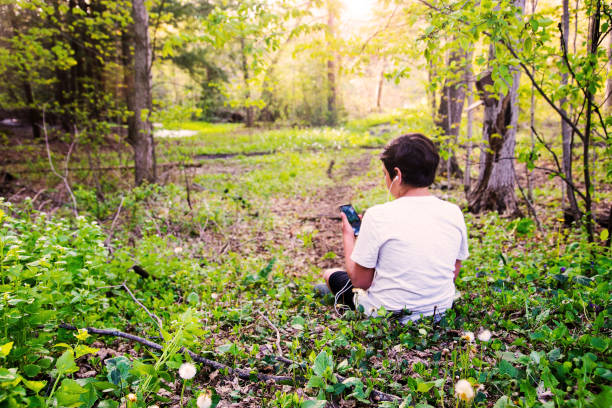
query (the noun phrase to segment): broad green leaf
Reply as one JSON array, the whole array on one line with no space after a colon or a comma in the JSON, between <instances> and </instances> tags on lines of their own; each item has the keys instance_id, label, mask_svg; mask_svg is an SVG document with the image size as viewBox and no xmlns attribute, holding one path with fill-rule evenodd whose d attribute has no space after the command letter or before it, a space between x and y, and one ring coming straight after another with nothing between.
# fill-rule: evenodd
<instances>
[{"instance_id":1,"label":"broad green leaf","mask_svg":"<svg viewBox=\"0 0 612 408\"><path fill-rule=\"evenodd\" d=\"M61 374L65 374L75 372L79 370L75 363L73 349L68 349L56 360L56 368Z\"/></svg>"},{"instance_id":2,"label":"broad green leaf","mask_svg":"<svg viewBox=\"0 0 612 408\"><path fill-rule=\"evenodd\" d=\"M327 404L327 401L323 400L309 400L302 402L300 406L302 408L325 408Z\"/></svg>"},{"instance_id":3,"label":"broad green leaf","mask_svg":"<svg viewBox=\"0 0 612 408\"><path fill-rule=\"evenodd\" d=\"M22 378L22 381L25 386L29 389L36 393L37 393L46 385L46 381L31 381L24 378Z\"/></svg>"},{"instance_id":4,"label":"broad green leaf","mask_svg":"<svg viewBox=\"0 0 612 408\"><path fill-rule=\"evenodd\" d=\"M433 387L434 387L435 383L434 381L431 381L427 382L422 382L418 383L417 387L417 391L422 393L426 393L427 392Z\"/></svg>"},{"instance_id":5,"label":"broad green leaf","mask_svg":"<svg viewBox=\"0 0 612 408\"><path fill-rule=\"evenodd\" d=\"M332 357L328 355L326 351L321 351L315 359L314 363L313 370L316 375L323 376L327 368L333 371L333 361Z\"/></svg>"},{"instance_id":6,"label":"broad green leaf","mask_svg":"<svg viewBox=\"0 0 612 408\"><path fill-rule=\"evenodd\" d=\"M65 407L79 407L83 405L83 401L80 400L81 394L87 393L87 390L75 381L71 379L64 379L62 382L55 395L57 399L58 405Z\"/></svg>"},{"instance_id":7,"label":"broad green leaf","mask_svg":"<svg viewBox=\"0 0 612 408\"><path fill-rule=\"evenodd\" d=\"M1 346L0 347L0 357L7 357L10 352L12 348L14 343L12 342L8 342Z\"/></svg>"},{"instance_id":8,"label":"broad green leaf","mask_svg":"<svg viewBox=\"0 0 612 408\"><path fill-rule=\"evenodd\" d=\"M99 349L89 347L89 346L80 344L82 345L77 345L75 349L75 358L77 358L77 359L82 356L88 354L93 354L98 353Z\"/></svg>"}]
</instances>

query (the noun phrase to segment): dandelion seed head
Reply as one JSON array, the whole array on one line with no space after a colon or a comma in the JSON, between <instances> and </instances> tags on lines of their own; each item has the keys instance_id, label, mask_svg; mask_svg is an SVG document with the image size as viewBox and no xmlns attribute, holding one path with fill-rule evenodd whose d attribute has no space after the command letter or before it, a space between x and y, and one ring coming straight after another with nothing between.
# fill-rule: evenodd
<instances>
[{"instance_id":1,"label":"dandelion seed head","mask_svg":"<svg viewBox=\"0 0 612 408\"><path fill-rule=\"evenodd\" d=\"M462 339L467 341L469 342L473 342L475 337L474 338L474 333L470 331L467 331L463 333L461 337Z\"/></svg>"},{"instance_id":2,"label":"dandelion seed head","mask_svg":"<svg viewBox=\"0 0 612 408\"><path fill-rule=\"evenodd\" d=\"M180 366L179 371L179 375L181 378L186 380L191 379L194 377L197 371L195 366L193 364L189 363L184 363Z\"/></svg>"},{"instance_id":3,"label":"dandelion seed head","mask_svg":"<svg viewBox=\"0 0 612 408\"><path fill-rule=\"evenodd\" d=\"M489 330L485 329L478 334L478 339L482 342L487 342L491 339L492 335L492 334Z\"/></svg>"},{"instance_id":4,"label":"dandelion seed head","mask_svg":"<svg viewBox=\"0 0 612 408\"><path fill-rule=\"evenodd\" d=\"M471 384L467 380L461 379L455 384L455 397L465 402L468 402L474 399L474 390Z\"/></svg>"}]
</instances>

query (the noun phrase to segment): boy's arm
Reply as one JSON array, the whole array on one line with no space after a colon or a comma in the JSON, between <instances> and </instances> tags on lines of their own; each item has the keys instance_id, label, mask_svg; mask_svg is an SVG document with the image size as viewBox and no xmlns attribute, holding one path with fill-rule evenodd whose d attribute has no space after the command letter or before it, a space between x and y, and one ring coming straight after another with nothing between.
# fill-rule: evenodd
<instances>
[{"instance_id":1,"label":"boy's arm","mask_svg":"<svg viewBox=\"0 0 612 408\"><path fill-rule=\"evenodd\" d=\"M454 281L458 278L462 262L461 260L456 260L455 264L454 277Z\"/></svg>"},{"instance_id":2,"label":"boy's arm","mask_svg":"<svg viewBox=\"0 0 612 408\"><path fill-rule=\"evenodd\" d=\"M345 264L346 271L352 283L354 288L368 289L372 284L375 268L366 268L354 262L351 257L355 244L355 239L354 232L344 213L341 214L342 220L343 241Z\"/></svg>"}]
</instances>

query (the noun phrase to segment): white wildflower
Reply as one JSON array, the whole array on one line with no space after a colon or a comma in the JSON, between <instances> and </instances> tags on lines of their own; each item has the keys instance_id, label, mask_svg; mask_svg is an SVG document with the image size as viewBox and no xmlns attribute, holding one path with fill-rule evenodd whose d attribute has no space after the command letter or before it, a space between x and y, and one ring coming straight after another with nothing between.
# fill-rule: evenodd
<instances>
[{"instance_id":1,"label":"white wildflower","mask_svg":"<svg viewBox=\"0 0 612 408\"><path fill-rule=\"evenodd\" d=\"M152 406L148 406L148 408L159 408L159 406L157 405L150 405Z\"/></svg>"},{"instance_id":2,"label":"white wildflower","mask_svg":"<svg viewBox=\"0 0 612 408\"><path fill-rule=\"evenodd\" d=\"M469 342L473 342L475 337L474 338L474 333L470 331L467 331L462 334L461 338Z\"/></svg>"},{"instance_id":3,"label":"white wildflower","mask_svg":"<svg viewBox=\"0 0 612 408\"><path fill-rule=\"evenodd\" d=\"M178 255L178 254L182 253L183 249L182 247L177 247L174 249L174 253Z\"/></svg>"},{"instance_id":4,"label":"white wildflower","mask_svg":"<svg viewBox=\"0 0 612 408\"><path fill-rule=\"evenodd\" d=\"M462 401L467 402L471 401L474 397L474 390L471 384L467 380L461 379L455 384L455 396Z\"/></svg>"},{"instance_id":5,"label":"white wildflower","mask_svg":"<svg viewBox=\"0 0 612 408\"><path fill-rule=\"evenodd\" d=\"M198 408L210 408L212 404L212 401L210 396L210 392L204 392L199 395L197 399L196 404Z\"/></svg>"},{"instance_id":6,"label":"white wildflower","mask_svg":"<svg viewBox=\"0 0 612 408\"><path fill-rule=\"evenodd\" d=\"M216 293L211 293L210 297L213 299L217 299L218 298L218 294Z\"/></svg>"},{"instance_id":7,"label":"white wildflower","mask_svg":"<svg viewBox=\"0 0 612 408\"><path fill-rule=\"evenodd\" d=\"M191 379L196 375L197 370L195 366L193 364L189 363L184 363L180 366L179 371L179 375L181 378L186 380Z\"/></svg>"},{"instance_id":8,"label":"white wildflower","mask_svg":"<svg viewBox=\"0 0 612 408\"><path fill-rule=\"evenodd\" d=\"M137 400L137 396L135 394L131 393L127 395L127 400L131 402L136 402Z\"/></svg>"},{"instance_id":9,"label":"white wildflower","mask_svg":"<svg viewBox=\"0 0 612 408\"><path fill-rule=\"evenodd\" d=\"M491 339L492 335L492 333L488 330L485 329L479 333L478 338L481 342L487 342Z\"/></svg>"}]
</instances>

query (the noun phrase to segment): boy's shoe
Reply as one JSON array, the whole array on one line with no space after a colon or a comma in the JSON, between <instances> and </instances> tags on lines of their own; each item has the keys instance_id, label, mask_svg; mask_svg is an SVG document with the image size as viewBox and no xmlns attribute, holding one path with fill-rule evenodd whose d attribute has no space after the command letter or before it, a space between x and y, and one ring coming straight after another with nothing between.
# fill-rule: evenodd
<instances>
[{"instance_id":1,"label":"boy's shoe","mask_svg":"<svg viewBox=\"0 0 612 408\"><path fill-rule=\"evenodd\" d=\"M322 283L315 285L313 288L315 294L322 297L328 294L331 294L331 290L329 288L326 283Z\"/></svg>"}]
</instances>

